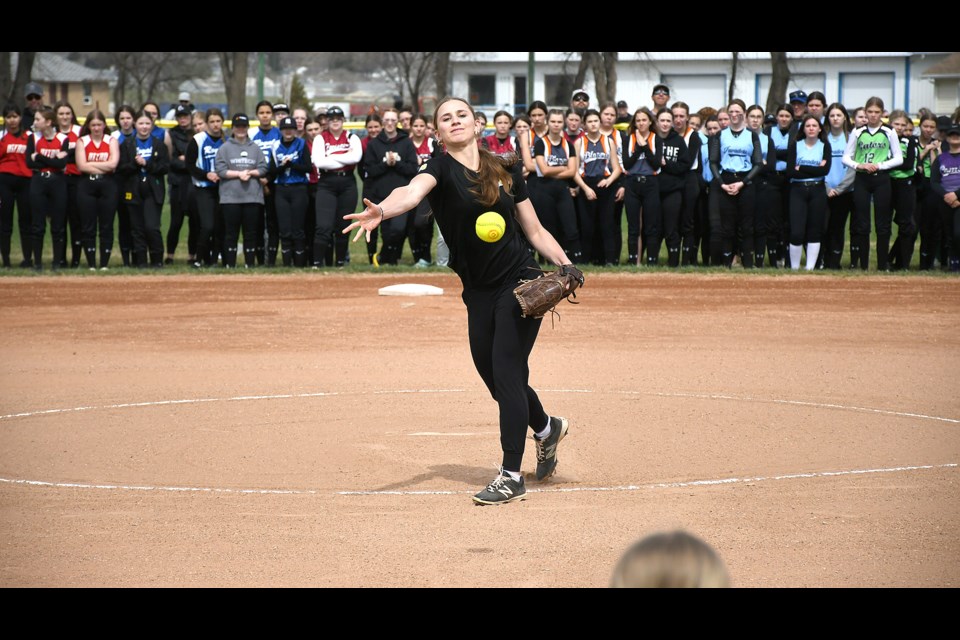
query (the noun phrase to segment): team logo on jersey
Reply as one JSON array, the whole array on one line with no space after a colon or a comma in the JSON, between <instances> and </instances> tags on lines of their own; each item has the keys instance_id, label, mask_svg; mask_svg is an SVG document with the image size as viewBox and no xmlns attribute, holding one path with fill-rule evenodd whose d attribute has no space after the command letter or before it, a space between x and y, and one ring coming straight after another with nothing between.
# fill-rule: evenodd
<instances>
[{"instance_id":1,"label":"team logo on jersey","mask_svg":"<svg viewBox=\"0 0 960 640\"><path fill-rule=\"evenodd\" d=\"M427 168L427 164L426 162L422 164L421 164L418 170L419 173Z\"/></svg>"}]
</instances>

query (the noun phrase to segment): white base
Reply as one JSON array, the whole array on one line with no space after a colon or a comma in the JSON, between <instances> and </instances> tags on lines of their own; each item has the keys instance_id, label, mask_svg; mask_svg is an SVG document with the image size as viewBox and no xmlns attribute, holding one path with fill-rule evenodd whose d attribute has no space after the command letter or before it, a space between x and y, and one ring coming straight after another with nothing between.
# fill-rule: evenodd
<instances>
[{"instance_id":1,"label":"white base","mask_svg":"<svg viewBox=\"0 0 960 640\"><path fill-rule=\"evenodd\" d=\"M421 284L406 283L387 286L379 289L378 292L380 296L412 296L443 295L443 289L434 286Z\"/></svg>"}]
</instances>

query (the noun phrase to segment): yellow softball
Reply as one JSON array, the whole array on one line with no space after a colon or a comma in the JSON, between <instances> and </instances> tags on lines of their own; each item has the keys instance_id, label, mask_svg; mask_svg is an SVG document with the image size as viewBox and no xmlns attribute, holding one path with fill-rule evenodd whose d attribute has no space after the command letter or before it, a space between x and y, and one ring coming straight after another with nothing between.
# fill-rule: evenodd
<instances>
[{"instance_id":1,"label":"yellow softball","mask_svg":"<svg viewBox=\"0 0 960 640\"><path fill-rule=\"evenodd\" d=\"M489 211L480 215L476 222L476 232L478 237L482 240L490 243L497 242L503 235L505 231L505 220L501 215L493 211Z\"/></svg>"}]
</instances>

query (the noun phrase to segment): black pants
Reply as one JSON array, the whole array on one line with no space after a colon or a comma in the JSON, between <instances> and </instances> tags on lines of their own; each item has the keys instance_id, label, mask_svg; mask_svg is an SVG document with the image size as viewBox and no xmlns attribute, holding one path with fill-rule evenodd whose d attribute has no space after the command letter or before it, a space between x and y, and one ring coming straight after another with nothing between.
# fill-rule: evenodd
<instances>
[{"instance_id":1,"label":"black pants","mask_svg":"<svg viewBox=\"0 0 960 640\"><path fill-rule=\"evenodd\" d=\"M827 252L824 263L827 269L841 269L841 260L845 243L845 235L848 218L853 205L853 195L850 191L828 198L827 202L828 210L828 227L826 239L827 243Z\"/></svg>"},{"instance_id":2,"label":"black pants","mask_svg":"<svg viewBox=\"0 0 960 640\"><path fill-rule=\"evenodd\" d=\"M69 233L70 234L69 241L72 248L70 266L77 267L80 261L82 252L82 222L81 215L78 203L78 186L81 176L77 175L65 175L67 187L67 218ZM66 266L66 258L61 262L61 266Z\"/></svg>"},{"instance_id":3,"label":"black pants","mask_svg":"<svg viewBox=\"0 0 960 640\"><path fill-rule=\"evenodd\" d=\"M258 218L258 224L256 248L256 258L258 263L270 266L275 266L279 247L279 228L275 203L275 185L271 183L264 190L264 203ZM246 234L244 234L244 246L247 242Z\"/></svg>"},{"instance_id":4,"label":"black pants","mask_svg":"<svg viewBox=\"0 0 960 640\"><path fill-rule=\"evenodd\" d=\"M216 263L221 248L215 240L215 229L217 214L219 207L219 200L218 187L195 187L194 191L199 229L197 240L196 260L204 265L211 265Z\"/></svg>"},{"instance_id":5,"label":"black pants","mask_svg":"<svg viewBox=\"0 0 960 640\"><path fill-rule=\"evenodd\" d=\"M540 178L539 183L539 191L540 207L535 203L537 215L543 225L554 237L564 250L568 258L574 263L581 263L582 253L576 211L567 180L547 178Z\"/></svg>"},{"instance_id":6,"label":"black pants","mask_svg":"<svg viewBox=\"0 0 960 640\"><path fill-rule=\"evenodd\" d=\"M851 254L853 265L859 264L861 270L866 270L869 262L869 250L871 196L873 201L874 222L877 239L877 266L879 270L886 270L888 266L888 258L892 224L892 190L889 174L881 172L874 174L859 172L855 176L853 197L854 209L850 232Z\"/></svg>"},{"instance_id":7,"label":"black pants","mask_svg":"<svg viewBox=\"0 0 960 640\"><path fill-rule=\"evenodd\" d=\"M260 203L221 204L224 221L224 233L223 252L224 266L230 268L236 267L239 235L242 227L244 250L244 258L246 267L255 267L257 263L259 232L259 224L262 208Z\"/></svg>"},{"instance_id":8,"label":"black pants","mask_svg":"<svg viewBox=\"0 0 960 640\"><path fill-rule=\"evenodd\" d=\"M127 202L124 195L126 189L122 183L125 178L115 175L114 179L115 181L117 193L117 208L118 242L121 253L123 267L130 266L130 255L133 249L133 243L130 219L130 215Z\"/></svg>"},{"instance_id":9,"label":"black pants","mask_svg":"<svg viewBox=\"0 0 960 640\"><path fill-rule=\"evenodd\" d=\"M407 239L410 245L414 261L424 260L431 263L431 246L433 239L434 220L428 199L424 198L412 212L408 218L407 233Z\"/></svg>"},{"instance_id":10,"label":"black pants","mask_svg":"<svg viewBox=\"0 0 960 640\"><path fill-rule=\"evenodd\" d=\"M649 229L647 225L657 223L662 217L660 206L660 197L659 188L656 176L632 176L628 175L624 179L625 192L624 201L628 231L627 239L628 263L635 264L639 262L643 248L639 242L642 232L648 245L654 234L659 234L659 229ZM656 264L657 255L651 256L652 251L648 248L647 263ZM643 217L643 223L641 227L641 209Z\"/></svg>"},{"instance_id":11,"label":"black pants","mask_svg":"<svg viewBox=\"0 0 960 640\"><path fill-rule=\"evenodd\" d=\"M682 243L681 252L681 266L696 265L697 259L696 214L701 191L700 184L699 168L686 173L679 224L679 231Z\"/></svg>"},{"instance_id":12,"label":"black pants","mask_svg":"<svg viewBox=\"0 0 960 640\"><path fill-rule=\"evenodd\" d=\"M822 181L809 183L797 182L791 184L789 213L790 217L790 230L789 243L795 246L807 243L822 243L827 210L827 198L825 186Z\"/></svg>"},{"instance_id":13,"label":"black pants","mask_svg":"<svg viewBox=\"0 0 960 640\"><path fill-rule=\"evenodd\" d=\"M59 173L35 173L30 185L30 205L32 218L31 233L31 240L34 268L39 269L42 264L42 256L43 242L46 229L46 217L50 218L51 235L53 246L53 268L59 268L66 260L67 185L65 177Z\"/></svg>"},{"instance_id":14,"label":"black pants","mask_svg":"<svg viewBox=\"0 0 960 640\"><path fill-rule=\"evenodd\" d=\"M349 238L340 232L350 223L342 217L355 211L357 202L357 187L354 173L346 175L327 174L321 175L317 184L315 218L315 228L313 238L313 264L319 266L324 265L329 247L334 247L336 267L345 265ZM399 245L402 252L403 241L401 238Z\"/></svg>"},{"instance_id":15,"label":"black pants","mask_svg":"<svg viewBox=\"0 0 960 640\"><path fill-rule=\"evenodd\" d=\"M500 437L503 454L502 464L505 470L519 472L524 451L526 431L529 426L538 432L546 426L548 418L536 393L529 385L529 372L528 359L534 345L542 319L523 318L513 291L521 277L529 278L532 271L519 273L495 290L464 289L462 297L468 311L468 329L471 354L477 370L499 407ZM531 259L528 266L537 267Z\"/></svg>"},{"instance_id":16,"label":"black pants","mask_svg":"<svg viewBox=\"0 0 960 640\"><path fill-rule=\"evenodd\" d=\"M170 213L170 224L166 238L167 252L170 256L174 255L178 246L184 219L188 217L188 239L187 243L189 255L195 255L199 225L198 217L194 209L195 205L195 200L192 193L194 188L189 177L174 177L172 174L169 183Z\"/></svg>"},{"instance_id":17,"label":"black pants","mask_svg":"<svg viewBox=\"0 0 960 640\"><path fill-rule=\"evenodd\" d=\"M7 173L0 173L0 254L3 266L7 267L11 266L10 258L13 224L14 205L16 205L22 254L25 265L31 262L32 249L30 241L32 224L30 202L30 190L31 178Z\"/></svg>"},{"instance_id":18,"label":"black pants","mask_svg":"<svg viewBox=\"0 0 960 640\"><path fill-rule=\"evenodd\" d=\"M598 264L617 265L619 254L616 239L620 229L615 220L615 197L617 186L616 184L600 188L596 184L605 178L597 177L583 177L584 182L596 193L596 199L588 200L581 190L578 196L579 203L581 244L584 251L584 261ZM602 247L601 255L594 255L594 247L598 245ZM600 238L599 244L595 238Z\"/></svg>"},{"instance_id":19,"label":"black pants","mask_svg":"<svg viewBox=\"0 0 960 640\"><path fill-rule=\"evenodd\" d=\"M942 197L936 195L932 190L928 188L920 208L919 224L920 240L920 254L919 269L928 271L934 267L934 261L941 258L940 254L943 237L950 232L944 228L943 213L940 206L943 202Z\"/></svg>"},{"instance_id":20,"label":"black pants","mask_svg":"<svg viewBox=\"0 0 960 640\"><path fill-rule=\"evenodd\" d=\"M275 185L276 192L275 200L281 248L282 265L287 266L293 265L299 267L305 266L305 246L306 240L304 228L308 210L308 196L306 183L299 184L283 184Z\"/></svg>"},{"instance_id":21,"label":"black pants","mask_svg":"<svg viewBox=\"0 0 960 640\"><path fill-rule=\"evenodd\" d=\"M730 195L718 185L716 189L718 193L723 257L723 264L728 267L732 266L734 251L733 247L735 236L741 240L741 260L744 268L750 268L754 267L753 230L753 223L755 211L755 185L744 185L736 195ZM722 178L726 184L731 184L741 181L742 178L728 174L723 174Z\"/></svg>"},{"instance_id":22,"label":"black pants","mask_svg":"<svg viewBox=\"0 0 960 640\"><path fill-rule=\"evenodd\" d=\"M668 266L674 267L679 266L681 238L679 231L680 216L683 203L683 188L668 192L661 191L660 197L662 214L661 237L667 246L668 254ZM651 252L655 256L659 256L660 248L659 238L656 245L651 250L648 244L648 257Z\"/></svg>"},{"instance_id":23,"label":"black pants","mask_svg":"<svg viewBox=\"0 0 960 640\"><path fill-rule=\"evenodd\" d=\"M147 181L138 180L134 188L138 190L139 198L128 203L133 241L134 266L145 267L148 261L154 267L162 266L163 254L163 238L161 228L161 215L163 202L156 201L152 187Z\"/></svg>"},{"instance_id":24,"label":"black pants","mask_svg":"<svg viewBox=\"0 0 960 640\"><path fill-rule=\"evenodd\" d=\"M891 263L896 263L896 269L908 270L911 261L918 232L916 220L916 211L917 207L915 178L897 178L891 177L891 195L894 212L894 217L898 230L897 236L890 248Z\"/></svg>"},{"instance_id":25,"label":"black pants","mask_svg":"<svg viewBox=\"0 0 960 640\"><path fill-rule=\"evenodd\" d=\"M83 176L78 186L77 199L81 214L82 228L82 242L88 266L92 268L96 266L96 256L97 238L99 234L100 246L100 267L108 266L114 240L114 220L116 211L117 185L109 174L93 180L88 176Z\"/></svg>"}]
</instances>

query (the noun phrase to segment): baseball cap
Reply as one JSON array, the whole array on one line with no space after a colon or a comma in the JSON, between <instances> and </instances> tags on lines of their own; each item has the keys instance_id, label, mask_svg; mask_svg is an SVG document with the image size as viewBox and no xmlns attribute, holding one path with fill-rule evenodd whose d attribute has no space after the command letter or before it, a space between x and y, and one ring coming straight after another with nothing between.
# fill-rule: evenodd
<instances>
[{"instance_id":1,"label":"baseball cap","mask_svg":"<svg viewBox=\"0 0 960 640\"><path fill-rule=\"evenodd\" d=\"M24 96L37 95L42 97L44 93L41 85L35 82L31 82L26 84L24 92Z\"/></svg>"},{"instance_id":2,"label":"baseball cap","mask_svg":"<svg viewBox=\"0 0 960 640\"><path fill-rule=\"evenodd\" d=\"M580 88L575 90L572 95L571 100L576 100L579 96L583 96L588 102L590 97L588 93L584 89Z\"/></svg>"},{"instance_id":3,"label":"baseball cap","mask_svg":"<svg viewBox=\"0 0 960 640\"><path fill-rule=\"evenodd\" d=\"M775 125L777 122L777 117L773 114L768 114L764 116L763 125Z\"/></svg>"},{"instance_id":4,"label":"baseball cap","mask_svg":"<svg viewBox=\"0 0 960 640\"><path fill-rule=\"evenodd\" d=\"M336 106L332 106L326 110L326 114L328 118L345 118L344 112L341 107Z\"/></svg>"},{"instance_id":5,"label":"baseball cap","mask_svg":"<svg viewBox=\"0 0 960 640\"><path fill-rule=\"evenodd\" d=\"M946 135L960 134L960 123L951 123L946 130Z\"/></svg>"},{"instance_id":6,"label":"baseball cap","mask_svg":"<svg viewBox=\"0 0 960 640\"><path fill-rule=\"evenodd\" d=\"M273 112L281 111L289 114L290 110L289 106L285 103L277 103L273 105Z\"/></svg>"},{"instance_id":7,"label":"baseball cap","mask_svg":"<svg viewBox=\"0 0 960 640\"><path fill-rule=\"evenodd\" d=\"M953 124L950 117L951 116L943 115L936 118L937 130L945 130L949 128Z\"/></svg>"},{"instance_id":8,"label":"baseball cap","mask_svg":"<svg viewBox=\"0 0 960 640\"><path fill-rule=\"evenodd\" d=\"M183 91L184 92L180 92L178 97L178 101L185 101L189 102L191 100L191 96L189 92Z\"/></svg>"},{"instance_id":9,"label":"baseball cap","mask_svg":"<svg viewBox=\"0 0 960 640\"><path fill-rule=\"evenodd\" d=\"M287 116L280 119L278 126L279 129L296 129L297 127L296 123L291 117Z\"/></svg>"},{"instance_id":10,"label":"baseball cap","mask_svg":"<svg viewBox=\"0 0 960 640\"><path fill-rule=\"evenodd\" d=\"M192 113L191 109L184 105L178 105L175 110L175 117L178 118L185 115L191 115Z\"/></svg>"},{"instance_id":11,"label":"baseball cap","mask_svg":"<svg viewBox=\"0 0 960 640\"><path fill-rule=\"evenodd\" d=\"M789 94L789 102L800 102L805 104L807 101L807 94L802 90L798 90Z\"/></svg>"},{"instance_id":12,"label":"baseball cap","mask_svg":"<svg viewBox=\"0 0 960 640\"><path fill-rule=\"evenodd\" d=\"M656 95L661 92L666 95L670 95L670 91L668 86L664 84L658 84L653 87L652 95Z\"/></svg>"},{"instance_id":13,"label":"baseball cap","mask_svg":"<svg viewBox=\"0 0 960 640\"><path fill-rule=\"evenodd\" d=\"M621 100L617 102L617 108L628 108L628 105L626 101L622 100Z\"/></svg>"},{"instance_id":14,"label":"baseball cap","mask_svg":"<svg viewBox=\"0 0 960 640\"><path fill-rule=\"evenodd\" d=\"M236 127L240 126L249 127L249 119L247 115L243 113L236 113L232 118L232 127L236 128Z\"/></svg>"}]
</instances>

